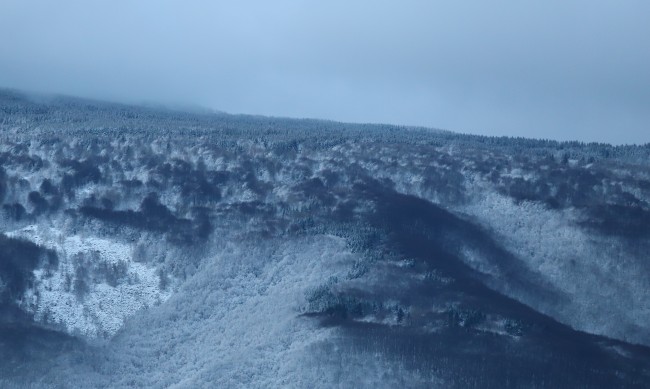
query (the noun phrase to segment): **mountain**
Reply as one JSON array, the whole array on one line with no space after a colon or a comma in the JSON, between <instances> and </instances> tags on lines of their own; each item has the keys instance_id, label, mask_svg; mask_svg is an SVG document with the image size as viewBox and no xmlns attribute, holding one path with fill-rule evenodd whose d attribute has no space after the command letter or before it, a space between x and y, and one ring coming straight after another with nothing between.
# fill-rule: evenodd
<instances>
[{"instance_id":1,"label":"mountain","mask_svg":"<svg viewBox=\"0 0 650 389\"><path fill-rule=\"evenodd\" d=\"M419 388L644 388L650 386L650 179L650 145L613 146L604 144L474 136L423 128L275 118L133 106L64 97L33 97L14 90L0 90L0 387L12 388L408 387Z\"/></svg>"}]
</instances>

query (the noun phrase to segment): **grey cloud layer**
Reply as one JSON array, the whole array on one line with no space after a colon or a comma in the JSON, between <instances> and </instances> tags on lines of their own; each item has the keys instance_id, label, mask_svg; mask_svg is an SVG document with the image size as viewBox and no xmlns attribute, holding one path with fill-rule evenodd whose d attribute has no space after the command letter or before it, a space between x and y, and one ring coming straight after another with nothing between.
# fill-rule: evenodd
<instances>
[{"instance_id":1,"label":"grey cloud layer","mask_svg":"<svg viewBox=\"0 0 650 389\"><path fill-rule=\"evenodd\" d=\"M650 12L650 3L642 1L609 2L603 1L488 2L472 1L297 1L240 1L231 3L207 1L27 1L7 0L0 5L0 85L38 91L64 93L132 102L145 101L204 105L225 111L357 121L423 125L477 133L625 143L650 143L650 45L646 44L650 31L645 19Z\"/></svg>"}]
</instances>

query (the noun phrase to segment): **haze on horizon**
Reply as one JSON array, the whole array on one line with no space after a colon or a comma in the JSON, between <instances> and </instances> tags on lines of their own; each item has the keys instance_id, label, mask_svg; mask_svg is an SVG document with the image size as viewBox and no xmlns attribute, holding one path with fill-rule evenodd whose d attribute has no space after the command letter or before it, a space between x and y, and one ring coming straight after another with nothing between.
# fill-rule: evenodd
<instances>
[{"instance_id":1,"label":"haze on horizon","mask_svg":"<svg viewBox=\"0 0 650 389\"><path fill-rule=\"evenodd\" d=\"M0 86L44 93L57 93L132 103L145 102L202 106L227 112L425 126L469 133L617 143L650 143L650 22L650 2L635 0L616 2L577 0L526 2L499 0L488 3L480 1L373 0L313 2L293 0L224 2L203 0L183 1L156 1L6 0L0 3Z\"/></svg>"}]
</instances>

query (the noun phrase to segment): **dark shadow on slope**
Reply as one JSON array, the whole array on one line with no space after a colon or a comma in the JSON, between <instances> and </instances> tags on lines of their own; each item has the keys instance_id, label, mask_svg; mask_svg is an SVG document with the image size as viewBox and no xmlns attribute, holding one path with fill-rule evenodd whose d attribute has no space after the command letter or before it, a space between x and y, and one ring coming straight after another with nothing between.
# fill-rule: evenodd
<instances>
[{"instance_id":1,"label":"dark shadow on slope","mask_svg":"<svg viewBox=\"0 0 650 389\"><path fill-rule=\"evenodd\" d=\"M375 201L377 211L369 218L373 224L385 231L389 241L398 242L394 246L404 258L417 258L425 263L427 267L463 282L468 288L488 282L504 285L518 293L525 294L532 298L558 303L566 297L553 290L551 286L546 284L540 285L543 281L535 274L527 268L523 262L502 247L481 227L461 218L438 206L415 196L403 195L377 185L365 185L358 188L362 194ZM500 271L501 277L496 279L472 269L460 259L462 248L469 248L477 252Z\"/></svg>"},{"instance_id":2,"label":"dark shadow on slope","mask_svg":"<svg viewBox=\"0 0 650 389\"><path fill-rule=\"evenodd\" d=\"M0 377L8 379L12 377L28 377L32 374L30 370L36 360L46 364L52 350L59 350L69 337L57 332L40 328L34 321L32 315L25 312L18 305L27 290L33 286L34 278L34 270L39 267L47 269L58 265L58 259L55 253L29 241L11 238L0 233Z\"/></svg>"},{"instance_id":3,"label":"dark shadow on slope","mask_svg":"<svg viewBox=\"0 0 650 389\"><path fill-rule=\"evenodd\" d=\"M650 237L650 211L646 210L639 206L629 205L603 204L586 208L588 219L580 224L584 227L594 230L599 233L608 236L615 236L634 239L642 239Z\"/></svg>"},{"instance_id":4,"label":"dark shadow on slope","mask_svg":"<svg viewBox=\"0 0 650 389\"><path fill-rule=\"evenodd\" d=\"M53 267L58 266L58 258L54 252L27 240L17 239L8 237L0 233L0 303L10 303L12 304L22 296L26 289L32 286L34 276L33 272L38 266Z\"/></svg>"},{"instance_id":5,"label":"dark shadow on slope","mask_svg":"<svg viewBox=\"0 0 650 389\"><path fill-rule=\"evenodd\" d=\"M333 303L329 306L323 305L311 315L322 318L323 324L342 327L355 345L356 352L381 353L427 376L443 377L450 387L503 388L537 387L560 388L590 387L599 388L649 387L650 381L650 349L577 331L487 286L487 278L464 264L457 254L461 244L478 247L503 269L508 281L518 288L531 288L528 292L543 298L562 298L552 292L548 293L536 284L535 276L516 263L516 258L501 248L481 229L435 205L415 197L402 195L372 183L357 188L358 195L373 199L377 211L368 218L371 223L384 231L386 250L397 254L397 258L411 259L411 266L389 266L365 284L358 282L346 290L344 286L336 293L327 291L322 294ZM432 273L434 278L421 277Z\"/></svg>"},{"instance_id":6,"label":"dark shadow on slope","mask_svg":"<svg viewBox=\"0 0 650 389\"><path fill-rule=\"evenodd\" d=\"M81 345L80 341L63 333L42 328L29 322L30 318L19 312L16 312L12 320L0 321L0 370L0 377L9 380L15 379L22 384L27 384L32 380L37 381L47 372L53 368L52 361L59 356L67 354ZM15 308L0 305L0 312L7 313Z\"/></svg>"},{"instance_id":7,"label":"dark shadow on slope","mask_svg":"<svg viewBox=\"0 0 650 389\"><path fill-rule=\"evenodd\" d=\"M442 378L448 388L647 388L650 381L648 366L650 362L650 352L646 349L632 351L628 357L607 350L599 345L599 340L582 333L566 333L559 337L550 329L534 335L518 337L498 335L464 328L450 327L430 333L417 328L405 326L390 326L359 322L338 320L326 324L342 326L353 345L351 352L365 353L370 357L379 352L389 359L399 363L425 377L431 376Z\"/></svg>"},{"instance_id":8,"label":"dark shadow on slope","mask_svg":"<svg viewBox=\"0 0 650 389\"><path fill-rule=\"evenodd\" d=\"M191 244L204 242L212 231L212 226L209 219L209 215L205 212L195 212L194 219L179 218L174 215L169 208L159 202L158 195L152 192L143 199L139 211L127 210L116 210L92 206L82 206L79 210L82 215L100 220L118 226L126 226L143 230L167 234L169 242L180 244Z\"/></svg>"}]
</instances>

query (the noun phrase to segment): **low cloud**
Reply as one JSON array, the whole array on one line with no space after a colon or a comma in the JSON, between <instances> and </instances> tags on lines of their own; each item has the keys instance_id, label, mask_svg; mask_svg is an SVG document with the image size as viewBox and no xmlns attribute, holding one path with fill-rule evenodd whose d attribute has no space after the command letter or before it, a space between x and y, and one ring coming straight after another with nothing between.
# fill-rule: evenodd
<instances>
[{"instance_id":1,"label":"low cloud","mask_svg":"<svg viewBox=\"0 0 650 389\"><path fill-rule=\"evenodd\" d=\"M501 0L489 4L478 1L447 2L409 0L398 3L380 0L312 2L283 0L271 2L247 0L224 4L205 0L185 1L25 1L9 0L0 4L0 86L131 102L154 102L170 104L197 104L229 112L420 125L473 133L621 143L650 143L650 47L646 42L650 29L644 16L650 14L650 3L630 0L619 4L573 0L525 3Z\"/></svg>"}]
</instances>

